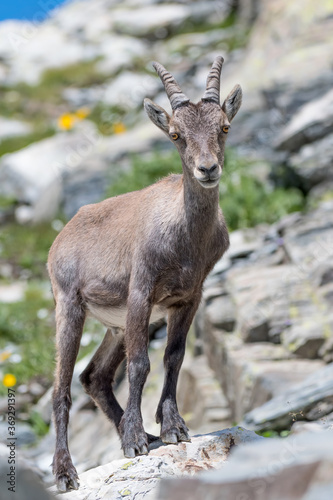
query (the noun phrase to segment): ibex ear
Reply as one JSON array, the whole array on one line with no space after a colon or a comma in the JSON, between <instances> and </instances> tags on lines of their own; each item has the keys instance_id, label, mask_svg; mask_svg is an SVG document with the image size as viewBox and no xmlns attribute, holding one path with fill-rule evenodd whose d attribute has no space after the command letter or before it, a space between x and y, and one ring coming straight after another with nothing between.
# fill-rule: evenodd
<instances>
[{"instance_id":1,"label":"ibex ear","mask_svg":"<svg viewBox=\"0 0 333 500\"><path fill-rule=\"evenodd\" d=\"M144 98L144 107L149 117L154 124L168 134L169 128L170 116L164 109L147 98Z\"/></svg>"},{"instance_id":2,"label":"ibex ear","mask_svg":"<svg viewBox=\"0 0 333 500\"><path fill-rule=\"evenodd\" d=\"M224 102L222 106L222 110L226 113L228 119L231 123L231 121L237 113L241 105L242 99L242 90L240 86L241 85L236 85L229 94Z\"/></svg>"}]
</instances>

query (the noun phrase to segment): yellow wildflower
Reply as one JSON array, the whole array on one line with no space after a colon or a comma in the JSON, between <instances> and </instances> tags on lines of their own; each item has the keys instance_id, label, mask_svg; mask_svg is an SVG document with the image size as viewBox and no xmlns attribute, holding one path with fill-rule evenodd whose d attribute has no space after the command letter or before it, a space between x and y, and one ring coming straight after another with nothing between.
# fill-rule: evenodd
<instances>
[{"instance_id":1,"label":"yellow wildflower","mask_svg":"<svg viewBox=\"0 0 333 500\"><path fill-rule=\"evenodd\" d=\"M124 124L125 123L119 122L115 122L112 127L113 129L114 134L121 134L125 132L126 132L126 128Z\"/></svg>"},{"instance_id":2,"label":"yellow wildflower","mask_svg":"<svg viewBox=\"0 0 333 500\"><path fill-rule=\"evenodd\" d=\"M10 373L6 374L5 374L3 378L3 385L6 387L11 387L15 385L16 385L16 377L12 374L8 374Z\"/></svg>"},{"instance_id":3,"label":"yellow wildflower","mask_svg":"<svg viewBox=\"0 0 333 500\"><path fill-rule=\"evenodd\" d=\"M79 108L75 113L75 116L80 120L82 120L86 118L90 113L90 109L86 107L81 107L83 108Z\"/></svg>"},{"instance_id":4,"label":"yellow wildflower","mask_svg":"<svg viewBox=\"0 0 333 500\"><path fill-rule=\"evenodd\" d=\"M58 127L63 130L68 130L72 129L77 118L76 117L74 114L67 113L62 115L58 118Z\"/></svg>"}]
</instances>

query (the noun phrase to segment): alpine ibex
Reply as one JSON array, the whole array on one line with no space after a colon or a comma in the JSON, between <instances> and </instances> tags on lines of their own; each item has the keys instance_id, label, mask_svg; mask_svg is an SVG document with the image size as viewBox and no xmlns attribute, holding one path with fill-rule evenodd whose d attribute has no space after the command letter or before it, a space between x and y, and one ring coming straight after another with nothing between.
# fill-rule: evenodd
<instances>
[{"instance_id":1,"label":"alpine ibex","mask_svg":"<svg viewBox=\"0 0 333 500\"><path fill-rule=\"evenodd\" d=\"M147 98L143 103L151 121L160 128L176 146L182 161L183 175L171 175L144 189L105 200L99 203L82 207L57 237L50 250L48 265L56 306L56 320L57 366L53 398L54 417L56 432L56 448L53 463L53 470L60 491L78 487L78 476L69 454L67 432L71 400L70 389L74 365L78 352L85 318L88 313L102 322L108 329L102 343L80 378L85 390L117 428L125 456L134 457L148 452L148 443L155 439L144 431L140 406L143 388L150 368L148 353L148 324L168 314L168 338L164 357L165 381L156 415L157 422L161 424L161 439L165 444L189 440L188 430L177 409L176 396L177 379L184 355L186 336L200 301L203 283L207 275L229 246L228 232L219 205L219 181L223 168L225 142L230 125L241 104L242 92L240 86L235 86L221 106L219 97L220 77L223 61L223 57L217 57L208 76L206 90L200 102L195 105L186 97L172 75L158 62L153 65L163 83L172 108L171 116L162 108ZM125 412L119 405L111 388L116 369L126 356L127 360L129 384L129 397Z\"/></svg>"}]
</instances>

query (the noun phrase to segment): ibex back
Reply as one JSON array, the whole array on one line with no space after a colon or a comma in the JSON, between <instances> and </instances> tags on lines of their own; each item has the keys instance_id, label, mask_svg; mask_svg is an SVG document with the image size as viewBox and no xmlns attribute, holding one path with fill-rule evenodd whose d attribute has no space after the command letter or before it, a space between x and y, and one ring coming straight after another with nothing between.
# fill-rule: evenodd
<instances>
[{"instance_id":1,"label":"ibex back","mask_svg":"<svg viewBox=\"0 0 333 500\"><path fill-rule=\"evenodd\" d=\"M240 107L242 94L239 86L234 87L221 107L219 96L220 79L223 57L217 57L208 76L206 90L200 102L195 105L186 97L171 74L160 64L154 62L154 67L162 80L172 108L171 116L161 107L145 98L144 105L149 117L168 137L176 146L182 161L183 174L170 176L144 189L83 207L58 235L50 251L48 267L56 304L57 348L57 364L53 400L54 418L56 430L56 449L53 462L53 470L60 491L78 487L78 477L68 449L67 429L71 402L70 389L74 365L78 352L85 318L89 314L98 319L108 328L104 340L80 378L85 390L117 428L125 456L130 457L148 453L148 443L155 438L145 433L140 407L143 387L150 368L148 353L148 324L167 315L168 335L164 358L165 380L156 415L157 422L161 424L161 439L165 444L189 440L188 429L178 411L176 400L176 385L185 350L186 336L200 301L203 283L210 270L229 246L228 232L219 205L219 181L223 168L225 142L231 121ZM129 385L129 399L124 412L111 390L116 369L127 355Z\"/></svg>"}]
</instances>

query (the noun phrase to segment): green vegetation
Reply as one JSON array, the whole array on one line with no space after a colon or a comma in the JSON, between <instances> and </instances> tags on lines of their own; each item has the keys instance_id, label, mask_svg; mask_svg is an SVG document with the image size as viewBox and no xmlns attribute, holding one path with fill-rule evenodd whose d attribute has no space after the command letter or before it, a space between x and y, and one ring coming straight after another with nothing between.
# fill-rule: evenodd
<instances>
[{"instance_id":1,"label":"green vegetation","mask_svg":"<svg viewBox=\"0 0 333 500\"><path fill-rule=\"evenodd\" d=\"M49 425L47 425L43 419L40 415L40 414L35 411L34 411L30 413L29 417L28 422L38 437L42 437L47 434L49 429Z\"/></svg>"},{"instance_id":2,"label":"green vegetation","mask_svg":"<svg viewBox=\"0 0 333 500\"><path fill-rule=\"evenodd\" d=\"M124 193L141 189L155 182L171 173L181 173L181 162L178 152L174 151L167 155L164 155L157 151L156 151L151 155L144 157L137 155L132 155L132 166L131 171L120 176L117 181L110 186L107 192L107 197L116 196Z\"/></svg>"},{"instance_id":3,"label":"green vegetation","mask_svg":"<svg viewBox=\"0 0 333 500\"><path fill-rule=\"evenodd\" d=\"M279 432L275 430L268 430L264 431L256 431L256 434L260 436L271 438L280 437L286 437L290 434L290 430L282 430Z\"/></svg>"},{"instance_id":4,"label":"green vegetation","mask_svg":"<svg viewBox=\"0 0 333 500\"><path fill-rule=\"evenodd\" d=\"M239 24L236 10L233 10L224 20L213 22L203 22L201 18L187 20L170 30L170 32L166 38L172 38L178 35L190 33L204 33L220 29L221 33L220 41L217 42L216 47L217 48L222 45L224 50L231 51L245 46L249 37L250 29L244 25Z\"/></svg>"},{"instance_id":5,"label":"green vegetation","mask_svg":"<svg viewBox=\"0 0 333 500\"><path fill-rule=\"evenodd\" d=\"M251 164L245 159L236 155L230 148L226 153L224 172L220 183L221 197L221 205L230 230L252 226L262 223L273 223L287 213L304 209L304 199L302 193L296 189L272 189L267 183L256 178L251 172ZM108 190L108 196L115 196L130 191L142 189L170 173L181 173L181 162L177 151L173 151L166 155L156 152L152 155L145 157L133 155L131 171L122 175Z\"/></svg>"},{"instance_id":6,"label":"green vegetation","mask_svg":"<svg viewBox=\"0 0 333 500\"><path fill-rule=\"evenodd\" d=\"M0 350L7 350L9 345L17 346L17 353L21 358L21 362L13 362L11 355L2 365L3 373L12 373L16 378L18 384L26 384L32 380L36 380L46 387L50 386L55 365L53 314L53 300L46 297L46 290L36 284L32 284L26 289L24 300L18 302L1 304L0 313ZM0 391L4 393L5 388L0 384Z\"/></svg>"},{"instance_id":7,"label":"green vegetation","mask_svg":"<svg viewBox=\"0 0 333 500\"><path fill-rule=\"evenodd\" d=\"M46 223L31 227L12 223L1 227L0 236L0 263L3 262L9 263L13 268L14 275L18 277L22 270L29 270L35 279L45 279L47 275L46 270L46 263L49 249L53 241L58 233L51 225Z\"/></svg>"},{"instance_id":8,"label":"green vegetation","mask_svg":"<svg viewBox=\"0 0 333 500\"><path fill-rule=\"evenodd\" d=\"M0 158L3 154L15 152L35 142L51 136L55 133L54 128L47 128L41 130L30 133L26 135L5 139L0 142Z\"/></svg>"},{"instance_id":9,"label":"green vegetation","mask_svg":"<svg viewBox=\"0 0 333 500\"><path fill-rule=\"evenodd\" d=\"M224 170L220 184L220 189L221 193L220 202L228 225L231 230L247 227L251 227L261 223L273 223L288 213L304 209L304 196L298 189L294 188L285 189L279 188L274 188L258 178L250 170L256 164L249 162L245 157L240 157L231 149L227 149L225 159L225 165Z\"/></svg>"},{"instance_id":10,"label":"green vegetation","mask_svg":"<svg viewBox=\"0 0 333 500\"><path fill-rule=\"evenodd\" d=\"M126 113L124 109L119 106L106 106L100 103L94 107L89 115L89 120L93 121L97 126L100 133L104 135L112 135L114 132L114 124L119 122L123 123L126 128L133 125L133 123L129 123L130 113Z\"/></svg>"},{"instance_id":11,"label":"green vegetation","mask_svg":"<svg viewBox=\"0 0 333 500\"><path fill-rule=\"evenodd\" d=\"M0 309L0 350L1 374L9 373L15 375L18 384L28 384L32 381L37 381L47 388L51 385L55 368L55 341L54 302L50 292L51 287L47 278L46 263L49 249L58 233L50 224L42 224L35 226L23 226L13 223L1 226L0 237L0 264L5 262L11 265L13 269L13 275L17 278L21 277L22 272L29 272L35 281L29 284L26 289L22 300L12 303L2 303ZM101 324L88 318L84 331L87 335L79 353L79 360L98 346L105 329ZM31 423L37 435L41 436L47 431L47 427L38 416L31 416ZM14 201L1 197L0 202L4 207ZM13 345L15 354L20 356L20 361L15 360L15 356L5 354L11 352ZM5 394L7 389L0 383L0 395ZM1 354L5 353L3 358Z\"/></svg>"},{"instance_id":12,"label":"green vegetation","mask_svg":"<svg viewBox=\"0 0 333 500\"><path fill-rule=\"evenodd\" d=\"M2 209L6 209L12 207L16 202L16 200L14 198L10 197L8 197L0 195L0 210Z\"/></svg>"},{"instance_id":13,"label":"green vegetation","mask_svg":"<svg viewBox=\"0 0 333 500\"><path fill-rule=\"evenodd\" d=\"M105 75L103 75L96 70L95 65L97 60L84 61L60 68L50 69L44 72L38 85L34 86L23 83L18 84L13 90L19 92L21 98L31 99L35 99L40 102L45 102L49 104L60 104L64 102L62 95L63 90L67 87L73 86L78 87L87 87L105 82Z\"/></svg>"},{"instance_id":14,"label":"green vegetation","mask_svg":"<svg viewBox=\"0 0 333 500\"><path fill-rule=\"evenodd\" d=\"M26 83L19 83L10 88L0 86L0 116L21 120L28 121L33 125L35 131L25 136L13 138L2 141L0 145L0 155L14 151L22 148L33 142L40 140L53 134L54 132L54 123L62 113L68 112L68 105L65 101L63 95L63 91L70 86L79 87L84 87L104 83L106 77L97 71L95 66L98 59L80 62L75 64L60 68L50 69L44 72L40 81L37 85L30 85Z\"/></svg>"}]
</instances>

